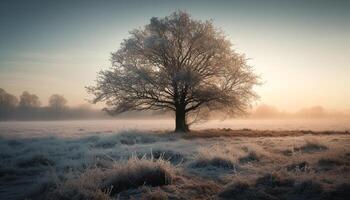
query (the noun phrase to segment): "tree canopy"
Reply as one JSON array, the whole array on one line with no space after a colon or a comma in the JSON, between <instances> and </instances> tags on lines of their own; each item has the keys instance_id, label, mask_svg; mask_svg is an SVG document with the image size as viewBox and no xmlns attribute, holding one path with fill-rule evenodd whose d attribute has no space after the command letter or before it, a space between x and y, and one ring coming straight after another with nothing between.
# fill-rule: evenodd
<instances>
[{"instance_id":1,"label":"tree canopy","mask_svg":"<svg viewBox=\"0 0 350 200\"><path fill-rule=\"evenodd\" d=\"M180 11L163 18L152 17L148 25L140 29L136 29L130 32L130 37L122 42L120 49L112 54L111 59L112 65L110 69L99 72L95 86L87 87L88 91L94 95L93 103L102 101L106 102L106 111L112 114L133 110L167 110L174 111L176 120L176 131L188 131L188 119L192 116L199 116L203 113L209 114L213 111L220 111L231 116L242 113L250 106L253 99L258 97L252 88L259 83L259 78L253 71L252 67L247 64L245 56L234 51L228 38L209 21L203 21L192 19L188 13Z\"/></svg>"},{"instance_id":2,"label":"tree canopy","mask_svg":"<svg viewBox=\"0 0 350 200\"><path fill-rule=\"evenodd\" d=\"M20 99L19 106L23 108L33 108L38 107L42 104L41 103L38 96L34 94L30 94L29 92L25 91L24 91L20 97Z\"/></svg>"},{"instance_id":3,"label":"tree canopy","mask_svg":"<svg viewBox=\"0 0 350 200\"><path fill-rule=\"evenodd\" d=\"M18 104L18 100L17 97L11 94L7 93L4 89L0 88L0 119L5 118L15 109Z\"/></svg>"},{"instance_id":4,"label":"tree canopy","mask_svg":"<svg viewBox=\"0 0 350 200\"><path fill-rule=\"evenodd\" d=\"M63 95L55 94L54 94L50 96L49 101L49 106L52 108L57 110L60 109L64 108L66 105L67 101L64 97Z\"/></svg>"}]
</instances>

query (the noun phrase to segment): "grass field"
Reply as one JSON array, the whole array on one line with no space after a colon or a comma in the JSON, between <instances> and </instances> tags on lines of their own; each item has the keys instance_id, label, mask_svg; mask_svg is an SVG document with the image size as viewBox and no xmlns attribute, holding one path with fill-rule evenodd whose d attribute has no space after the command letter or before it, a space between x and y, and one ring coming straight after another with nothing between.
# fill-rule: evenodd
<instances>
[{"instance_id":1,"label":"grass field","mask_svg":"<svg viewBox=\"0 0 350 200\"><path fill-rule=\"evenodd\" d=\"M60 133L60 128L43 129L38 126L24 126L5 130L3 124L0 143L0 199L107 199L302 199L347 199L350 195L350 133L346 131L330 131L300 130L290 131L284 130L218 129L196 130L187 135L171 133L167 131L108 130L109 128L95 128L93 132L87 127L76 126L63 128L64 135L49 134L50 131ZM25 127L27 132L36 132L34 136L13 132ZM76 133L69 135L69 131Z\"/></svg>"}]
</instances>

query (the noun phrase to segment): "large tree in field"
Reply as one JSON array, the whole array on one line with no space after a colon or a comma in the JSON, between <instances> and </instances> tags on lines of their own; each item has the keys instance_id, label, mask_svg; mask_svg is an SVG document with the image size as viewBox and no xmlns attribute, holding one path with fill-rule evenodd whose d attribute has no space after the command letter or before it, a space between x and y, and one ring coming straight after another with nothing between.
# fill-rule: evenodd
<instances>
[{"instance_id":1,"label":"large tree in field","mask_svg":"<svg viewBox=\"0 0 350 200\"><path fill-rule=\"evenodd\" d=\"M247 65L245 56L235 52L231 47L231 43L223 33L214 27L211 21L201 21L192 19L188 13L179 11L165 18L153 17L148 25L141 29L137 29L130 32L131 36L122 42L120 49L111 55L112 66L109 70L101 71L97 78L95 86L86 87L95 96L93 103L105 101L107 106L106 111L113 114L133 110L169 110L175 112L175 131L189 131L188 122L189 117L203 113L207 114L213 111L222 111L227 114L232 115L244 112L256 96L253 90L253 86L259 83L259 77L253 73L252 68Z\"/></svg>"}]
</instances>

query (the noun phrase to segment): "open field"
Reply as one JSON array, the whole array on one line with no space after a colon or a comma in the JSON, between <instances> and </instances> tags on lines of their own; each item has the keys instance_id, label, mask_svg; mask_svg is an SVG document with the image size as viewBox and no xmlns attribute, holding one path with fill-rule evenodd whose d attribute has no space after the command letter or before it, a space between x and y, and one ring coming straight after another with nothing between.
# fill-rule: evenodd
<instances>
[{"instance_id":1,"label":"open field","mask_svg":"<svg viewBox=\"0 0 350 200\"><path fill-rule=\"evenodd\" d=\"M288 129L275 128L266 126L262 129L253 123L237 124L225 129L217 129L218 124L209 123L202 127L198 126L190 135L168 134L172 123L142 122L137 123L98 121L67 121L65 122L0 122L0 199L133 199L336 199L345 199L350 196L350 134L345 123L334 128L335 125L323 123L324 129L313 129L314 124L296 124L296 127Z\"/></svg>"}]
</instances>

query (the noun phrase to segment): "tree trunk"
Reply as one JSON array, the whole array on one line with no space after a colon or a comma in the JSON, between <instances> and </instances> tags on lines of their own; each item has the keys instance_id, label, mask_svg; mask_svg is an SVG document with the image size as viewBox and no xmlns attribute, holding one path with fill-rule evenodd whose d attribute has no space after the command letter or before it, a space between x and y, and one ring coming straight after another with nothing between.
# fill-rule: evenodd
<instances>
[{"instance_id":1,"label":"tree trunk","mask_svg":"<svg viewBox=\"0 0 350 200\"><path fill-rule=\"evenodd\" d=\"M175 122L176 120L175 125L176 125L175 129L175 132L188 132L189 130L188 126L186 122L186 114L184 106L180 106L176 108L176 117Z\"/></svg>"}]
</instances>

